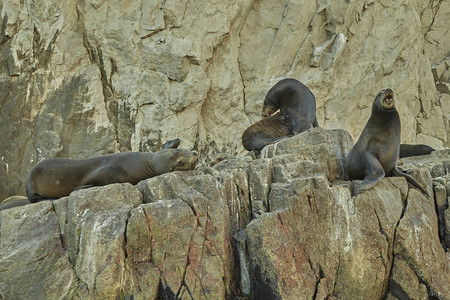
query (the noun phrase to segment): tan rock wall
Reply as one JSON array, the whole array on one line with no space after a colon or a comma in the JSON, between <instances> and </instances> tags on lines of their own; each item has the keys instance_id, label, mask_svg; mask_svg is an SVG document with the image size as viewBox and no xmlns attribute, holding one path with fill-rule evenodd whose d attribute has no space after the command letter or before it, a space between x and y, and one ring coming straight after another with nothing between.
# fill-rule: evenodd
<instances>
[{"instance_id":1,"label":"tan rock wall","mask_svg":"<svg viewBox=\"0 0 450 300\"><path fill-rule=\"evenodd\" d=\"M317 98L319 124L327 129L346 128L356 140L370 113L372 99L379 90L390 86L396 92L403 128L402 137L404 142L424 142L438 148L449 147L450 100L448 87L449 25L449 1L299 1L153 1L86 1L64 2L49 0L42 2L11 0L1 0L0 56L3 62L0 66L0 178L0 198L15 194L23 194L27 175L31 167L44 158L58 156L82 158L105 153L130 150L156 150L167 140L177 138L182 140L181 147L198 149L205 159L218 152L244 153L240 139L243 130L258 119L264 95L277 80L287 77L297 77L310 88ZM442 71L437 78L432 69Z\"/></svg>"}]
</instances>

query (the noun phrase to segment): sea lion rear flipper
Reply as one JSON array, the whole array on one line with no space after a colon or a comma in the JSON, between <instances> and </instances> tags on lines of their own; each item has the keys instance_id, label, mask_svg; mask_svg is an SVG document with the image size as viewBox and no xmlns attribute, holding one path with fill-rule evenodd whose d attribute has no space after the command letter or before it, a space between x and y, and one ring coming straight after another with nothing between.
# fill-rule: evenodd
<instances>
[{"instance_id":1,"label":"sea lion rear flipper","mask_svg":"<svg viewBox=\"0 0 450 300\"><path fill-rule=\"evenodd\" d=\"M385 173L381 164L377 158L370 152L366 151L361 158L362 162L365 166L365 173L366 175L364 179L361 184L361 189L364 190L370 189L374 186L385 177Z\"/></svg>"},{"instance_id":2,"label":"sea lion rear flipper","mask_svg":"<svg viewBox=\"0 0 450 300\"><path fill-rule=\"evenodd\" d=\"M392 174L395 176L402 176L406 178L408 182L409 182L414 185L414 186L420 190L427 196L429 196L428 192L411 176L408 174L400 171L396 165L392 170Z\"/></svg>"},{"instance_id":3,"label":"sea lion rear flipper","mask_svg":"<svg viewBox=\"0 0 450 300\"><path fill-rule=\"evenodd\" d=\"M176 138L176 139L168 141L162 146L162 150L169 149L174 149L178 148L178 147L180 143L180 139L178 138Z\"/></svg>"},{"instance_id":4,"label":"sea lion rear flipper","mask_svg":"<svg viewBox=\"0 0 450 300\"><path fill-rule=\"evenodd\" d=\"M407 157L425 155L429 154L434 151L435 151L435 149L427 145L421 144L400 144L400 149L399 156L400 158Z\"/></svg>"}]
</instances>

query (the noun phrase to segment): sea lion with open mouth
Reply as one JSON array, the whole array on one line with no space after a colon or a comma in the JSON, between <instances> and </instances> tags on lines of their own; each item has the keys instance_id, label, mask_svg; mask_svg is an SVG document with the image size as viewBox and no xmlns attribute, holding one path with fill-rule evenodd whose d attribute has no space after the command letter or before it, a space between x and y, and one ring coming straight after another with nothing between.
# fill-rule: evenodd
<instances>
[{"instance_id":1,"label":"sea lion with open mouth","mask_svg":"<svg viewBox=\"0 0 450 300\"><path fill-rule=\"evenodd\" d=\"M345 170L350 179L363 179L361 186L361 190L367 190L374 186L386 176L403 176L412 184L428 196L427 192L414 178L398 169L397 164L399 156L401 127L399 115L395 107L394 94L391 89L386 89L378 93L373 101L372 112L358 140L349 153L347 157Z\"/></svg>"}]
</instances>

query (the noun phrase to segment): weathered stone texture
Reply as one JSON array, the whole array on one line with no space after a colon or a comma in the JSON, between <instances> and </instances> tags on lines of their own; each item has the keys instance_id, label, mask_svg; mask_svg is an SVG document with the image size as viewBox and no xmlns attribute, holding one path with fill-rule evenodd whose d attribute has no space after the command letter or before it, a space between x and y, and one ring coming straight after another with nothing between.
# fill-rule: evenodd
<instances>
[{"instance_id":1,"label":"weathered stone texture","mask_svg":"<svg viewBox=\"0 0 450 300\"><path fill-rule=\"evenodd\" d=\"M14 299L53 298L56 294L60 299L73 297L77 292L77 275L70 262L68 253L65 249L61 237L61 233L57 216L51 202L43 202L32 205L17 207L1 212L2 217L0 231L0 294L3 299Z\"/></svg>"},{"instance_id":2,"label":"weathered stone texture","mask_svg":"<svg viewBox=\"0 0 450 300\"><path fill-rule=\"evenodd\" d=\"M178 1L62 1L0 0L0 133L0 200L12 195L24 195L27 175L33 165L48 157L83 158L120 151L156 151L168 140L180 137L183 147L198 150L204 163L221 151L238 157L192 171L168 173L133 185L120 184L77 191L62 199L0 210L0 299L172 299L233 299L237 297L299 299L421 299L428 298L449 299L450 195L450 151L443 150L421 158L403 158L401 168L410 169L432 196L427 198L400 178L386 178L373 189L352 197L353 183L342 182L344 158L369 117L373 98L382 89L389 87L395 91L402 124L402 142L425 143L438 149L450 147L450 34L449 1L306 1L302 0ZM278 80L288 77L298 78L316 95L318 123L322 126L262 149L262 159L244 155L240 137L245 128L259 119L264 95Z\"/></svg>"},{"instance_id":3,"label":"weathered stone texture","mask_svg":"<svg viewBox=\"0 0 450 300\"><path fill-rule=\"evenodd\" d=\"M343 159L352 146L351 136L345 130L313 129L266 147L261 152L262 159L249 156L221 161L211 168L203 166L193 171L167 173L142 181L135 186L128 183L79 190L64 198L0 210L0 298L5 299L30 299L36 297L54 299L234 299L238 297L253 299L448 299L450 278L448 197L450 185L449 151L439 151L423 157L405 158L401 162L432 196L428 198L402 178L385 178L373 188L352 197L353 183L340 180L343 174ZM23 200L19 197L7 201L3 205Z\"/></svg>"},{"instance_id":4,"label":"weathered stone texture","mask_svg":"<svg viewBox=\"0 0 450 300\"><path fill-rule=\"evenodd\" d=\"M49 0L39 3L31 1L3 0L0 4L0 56L3 62L0 66L0 129L2 136L0 143L0 198L24 193L25 180L31 167L44 158L57 157L83 158L112 152L129 150L156 151L167 139L180 138L185 148L194 148L207 158L220 151L236 155L244 152L239 139L245 128L259 119L264 95L280 78L294 77L305 83L316 96L318 120L322 128L344 128L356 139L370 113L373 96L383 88L392 87L398 96L398 106L403 126L402 136L403 142L422 142L438 148L450 147L449 34L448 1L333 1L263 1L245 0L228 2L214 1L80 1L64 2Z\"/></svg>"}]
</instances>

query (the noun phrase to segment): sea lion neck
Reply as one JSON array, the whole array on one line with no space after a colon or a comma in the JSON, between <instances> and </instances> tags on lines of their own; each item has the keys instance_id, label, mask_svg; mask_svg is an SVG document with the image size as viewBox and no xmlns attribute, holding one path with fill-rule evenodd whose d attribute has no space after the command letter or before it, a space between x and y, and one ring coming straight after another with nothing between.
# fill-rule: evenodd
<instances>
[{"instance_id":1,"label":"sea lion neck","mask_svg":"<svg viewBox=\"0 0 450 300\"><path fill-rule=\"evenodd\" d=\"M171 167L169 169L167 164L161 163L167 158L169 158L176 149L165 149L158 152L152 153L147 153L150 155L156 158L157 159L152 159L150 166L151 167L153 172L157 174L163 174L163 173L171 171Z\"/></svg>"},{"instance_id":2,"label":"sea lion neck","mask_svg":"<svg viewBox=\"0 0 450 300\"><path fill-rule=\"evenodd\" d=\"M398 113L395 107L394 107L390 109L381 108L375 103L374 102L372 109L372 116L375 115L385 118L390 118L397 114L399 114Z\"/></svg>"},{"instance_id":3,"label":"sea lion neck","mask_svg":"<svg viewBox=\"0 0 450 300\"><path fill-rule=\"evenodd\" d=\"M397 132L400 132L400 120L399 115L395 107L394 94L392 90L388 88L379 92L376 96L373 101L372 112L367 125L371 127L378 128L384 128L385 130L389 130L392 128L398 128Z\"/></svg>"},{"instance_id":4,"label":"sea lion neck","mask_svg":"<svg viewBox=\"0 0 450 300\"><path fill-rule=\"evenodd\" d=\"M376 108L374 104L371 115L369 119L371 125L380 128L389 128L393 126L400 126L400 120L399 115L395 107L393 109L387 110L380 110L377 106Z\"/></svg>"}]
</instances>

